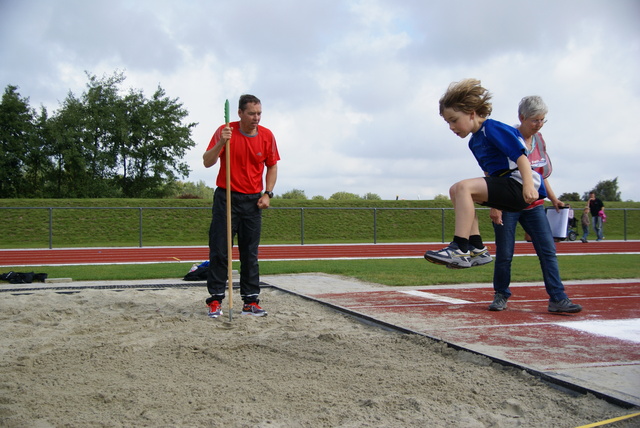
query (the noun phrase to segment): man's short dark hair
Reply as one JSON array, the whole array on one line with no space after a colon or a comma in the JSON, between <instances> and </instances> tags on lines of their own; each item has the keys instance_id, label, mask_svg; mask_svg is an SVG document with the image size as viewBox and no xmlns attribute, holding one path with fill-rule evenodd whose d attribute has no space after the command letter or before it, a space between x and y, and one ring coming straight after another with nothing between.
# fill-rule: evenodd
<instances>
[{"instance_id":1,"label":"man's short dark hair","mask_svg":"<svg viewBox=\"0 0 640 428\"><path fill-rule=\"evenodd\" d=\"M247 104L251 103L254 104L261 104L261 102L256 96L248 94L245 94L240 96L239 103L239 109L243 111L245 110Z\"/></svg>"}]
</instances>

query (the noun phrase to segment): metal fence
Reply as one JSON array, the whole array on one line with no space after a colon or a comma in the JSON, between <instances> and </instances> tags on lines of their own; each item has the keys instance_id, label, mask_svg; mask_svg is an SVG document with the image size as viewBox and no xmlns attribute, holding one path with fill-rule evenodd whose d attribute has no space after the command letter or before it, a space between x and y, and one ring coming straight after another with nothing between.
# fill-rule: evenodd
<instances>
[{"instance_id":1,"label":"metal fence","mask_svg":"<svg viewBox=\"0 0 640 428\"><path fill-rule=\"evenodd\" d=\"M377 244L380 240L380 217L384 217L385 230L390 222L395 222L407 212L411 213L428 212L434 228L439 228L439 233L432 232L429 236L444 242L453 229L454 223L453 208L396 207L272 207L268 211L267 220L273 224L279 222L277 212L288 213L288 229L299 227L294 238L289 238L288 242L299 237L299 244L304 245L307 241L306 233L313 235L314 225L308 226L306 222L313 223L307 219L316 216L319 211L348 211L364 213L369 212L371 216L355 215L349 224L339 226L344 229L354 229L359 228L363 230L352 242L364 242ZM153 217L149 212L172 211L178 210L187 211L211 210L211 207L0 207L0 224L3 230L2 234L6 236L6 230L11 229L14 234L19 235L24 232L19 228L34 228L23 224L13 225L12 219L3 218L2 214L8 210L46 210L47 227L40 227L32 233L44 242L42 235L48 232L48 248L54 248L55 212L67 210L106 211L127 211L137 218L137 225L131 227L136 221L128 221L129 228L118 232L128 235L127 242L135 242L137 234L137 246L143 247L144 230L158 228L157 223L163 221L156 218L148 220L145 228L145 215ZM614 239L628 240L631 232L636 240L640 231L640 208L607 208L608 218L615 218L616 228ZM210 219L210 213L203 216L199 214L197 220L199 224L198 236L206 236L206 228ZM91 229L92 220L96 224L95 215L87 215L83 229ZM578 216L577 235L582 233ZM383 241L388 240L389 231L385 231ZM488 211L488 208L477 208L478 211ZM325 238L339 241L341 237ZM410 239L403 240L401 233L399 242L409 241ZM413 219L404 219L405 225ZM146 246L163 245L160 242ZM37 222L42 224L42 218ZM310 241L317 241L316 237Z\"/></svg>"}]
</instances>

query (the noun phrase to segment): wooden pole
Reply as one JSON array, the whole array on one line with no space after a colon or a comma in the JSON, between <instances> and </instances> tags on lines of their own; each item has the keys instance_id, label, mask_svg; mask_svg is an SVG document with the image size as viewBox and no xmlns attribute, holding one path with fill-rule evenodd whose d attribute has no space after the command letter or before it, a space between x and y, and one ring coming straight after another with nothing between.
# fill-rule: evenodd
<instances>
[{"instance_id":1,"label":"wooden pole","mask_svg":"<svg viewBox=\"0 0 640 428\"><path fill-rule=\"evenodd\" d=\"M228 288L228 305L229 321L232 321L233 301L232 252L233 245L232 238L232 225L231 202L231 176L230 153L230 140L228 140L225 149L226 173L226 194L227 242L227 250L228 258L227 262ZM225 102L225 121L227 128L229 125L229 102L227 98Z\"/></svg>"}]
</instances>

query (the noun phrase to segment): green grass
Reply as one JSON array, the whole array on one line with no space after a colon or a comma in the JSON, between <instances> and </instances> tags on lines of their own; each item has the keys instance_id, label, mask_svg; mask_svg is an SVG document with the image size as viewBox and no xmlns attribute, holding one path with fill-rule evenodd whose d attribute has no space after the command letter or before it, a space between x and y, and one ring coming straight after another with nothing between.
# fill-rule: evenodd
<instances>
[{"instance_id":1,"label":"green grass","mask_svg":"<svg viewBox=\"0 0 640 428\"><path fill-rule=\"evenodd\" d=\"M207 245L207 237L211 216L209 200L154 199L0 199L0 248L47 248L49 244L49 214L52 214L52 244L53 248L76 247L156 246L192 246ZM371 243L400 242L443 242L442 226L444 222L444 242L450 241L454 226L454 213L451 207L450 201L319 201L285 200L275 198L271 204L276 208L263 211L263 227L262 244L300 244L304 237L304 243ZM606 239L640 240L640 202L606 202L608 219L604 227ZM481 232L485 241L495 240L487 209L479 209ZM42 209L19 209L19 207L39 207ZM524 234L520 229L517 233L521 240ZM140 223L142 223L142 241L140 237ZM58 207L49 212L48 207ZM108 207L118 209L98 209Z\"/></svg>"},{"instance_id":2,"label":"green grass","mask_svg":"<svg viewBox=\"0 0 640 428\"><path fill-rule=\"evenodd\" d=\"M429 263L419 257L409 259L286 261L260 261L261 275L292 274L319 272L356 278L364 281L395 286L409 286L466 283L492 283L493 265L463 270L452 270ZM47 273L50 278L71 278L75 281L94 280L128 280L174 278L180 281L191 267L191 263L161 263L159 264L73 266L38 266L3 268L2 272L15 271L26 272ZM640 278L640 255L583 255L579 256L559 256L559 263L563 280ZM514 257L512 268L512 282L542 282L540 267L537 257ZM234 269L239 269L239 264L234 262Z\"/></svg>"}]
</instances>

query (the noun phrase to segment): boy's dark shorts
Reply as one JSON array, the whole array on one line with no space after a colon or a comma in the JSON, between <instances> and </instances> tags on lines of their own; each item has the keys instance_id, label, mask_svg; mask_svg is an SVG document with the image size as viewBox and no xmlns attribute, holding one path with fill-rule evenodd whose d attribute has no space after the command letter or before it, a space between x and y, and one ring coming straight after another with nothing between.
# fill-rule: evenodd
<instances>
[{"instance_id":1,"label":"boy's dark shorts","mask_svg":"<svg viewBox=\"0 0 640 428\"><path fill-rule=\"evenodd\" d=\"M490 176L484 178L487 184L488 192L488 201L479 205L487 206L505 211L517 212L521 211L531 205L524 200L522 192L523 186L517 181L509 177L499 177Z\"/></svg>"}]
</instances>

